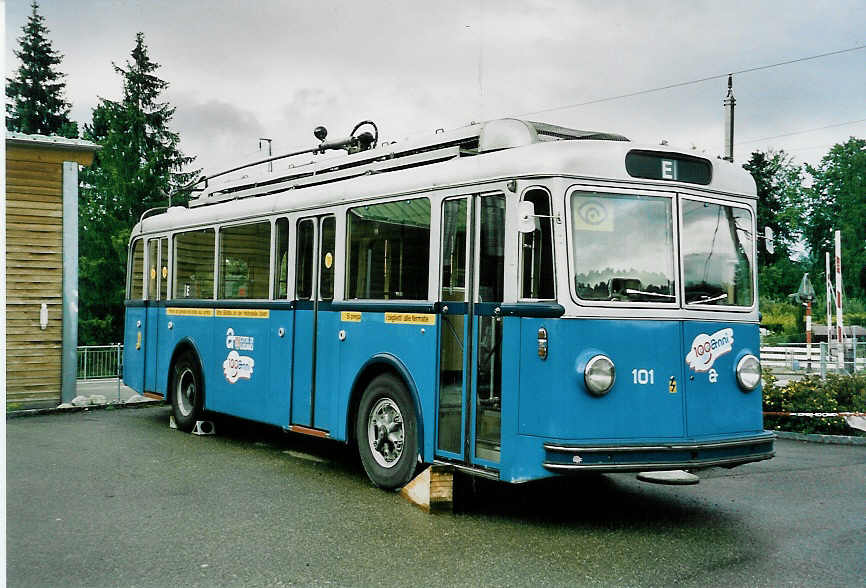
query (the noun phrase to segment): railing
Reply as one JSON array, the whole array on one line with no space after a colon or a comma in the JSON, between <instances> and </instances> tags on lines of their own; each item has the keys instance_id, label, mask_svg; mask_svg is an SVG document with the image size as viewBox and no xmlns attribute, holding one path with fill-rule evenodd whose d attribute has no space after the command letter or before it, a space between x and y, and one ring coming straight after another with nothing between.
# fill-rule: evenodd
<instances>
[{"instance_id":1,"label":"railing","mask_svg":"<svg viewBox=\"0 0 866 588\"><path fill-rule=\"evenodd\" d=\"M782 344L771 346L761 347L761 365L779 371L820 373L822 376L827 373L836 373L840 372L838 365L838 351L835 345L828 346L826 342L812 344L810 356L806 343ZM866 371L866 342L856 341L846 341L843 360L844 372L851 373Z\"/></svg>"},{"instance_id":2,"label":"railing","mask_svg":"<svg viewBox=\"0 0 866 588\"><path fill-rule=\"evenodd\" d=\"M123 349L123 344L116 344L112 345L92 346L78 346L77 380L117 378L121 375Z\"/></svg>"}]
</instances>

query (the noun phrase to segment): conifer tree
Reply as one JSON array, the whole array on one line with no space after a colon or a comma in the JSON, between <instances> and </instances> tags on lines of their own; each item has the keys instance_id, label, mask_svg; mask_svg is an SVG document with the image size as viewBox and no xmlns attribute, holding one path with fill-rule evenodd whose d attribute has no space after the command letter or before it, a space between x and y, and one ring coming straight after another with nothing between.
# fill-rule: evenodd
<instances>
[{"instance_id":1,"label":"conifer tree","mask_svg":"<svg viewBox=\"0 0 866 588\"><path fill-rule=\"evenodd\" d=\"M168 194L198 176L198 171L184 171L196 158L184 155L179 148L180 136L168 127L176 109L159 98L169 84L156 75L159 65L150 59L143 34L138 32L134 48L124 66L113 64L115 71L121 76L123 89L119 101L101 98L93 111L91 124L85 126L84 137L101 145L90 168L82 170L79 213L80 251L79 268L80 292L79 338L84 344L115 342L121 338L127 250L131 229L147 209L168 205ZM188 194L172 197L172 205L185 204Z\"/></svg>"},{"instance_id":2,"label":"conifer tree","mask_svg":"<svg viewBox=\"0 0 866 588\"><path fill-rule=\"evenodd\" d=\"M53 69L62 62L63 55L54 49L47 35L44 17L38 13L38 3L34 1L31 6L32 12L22 30L24 34L18 40L20 49L13 52L22 62L14 77L7 78L6 126L9 131L31 134L58 135L70 138L78 137L78 125L69 119L70 104L64 100L65 83L63 79L65 75Z\"/></svg>"}]
</instances>

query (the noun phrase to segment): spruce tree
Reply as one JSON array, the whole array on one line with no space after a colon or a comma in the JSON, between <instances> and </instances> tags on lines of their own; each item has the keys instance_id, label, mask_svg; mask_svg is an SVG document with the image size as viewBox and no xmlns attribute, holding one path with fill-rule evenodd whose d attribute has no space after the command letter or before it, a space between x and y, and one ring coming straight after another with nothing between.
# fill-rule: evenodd
<instances>
[{"instance_id":1,"label":"spruce tree","mask_svg":"<svg viewBox=\"0 0 866 588\"><path fill-rule=\"evenodd\" d=\"M13 52L22 62L14 77L7 78L6 126L9 131L31 134L58 135L70 138L78 138L78 126L69 119L70 104L64 100L65 83L62 79L66 76L53 68L62 62L63 55L54 49L47 35L44 17L38 13L38 4L34 1L31 6L33 11L22 29L23 35L18 40L20 49Z\"/></svg>"},{"instance_id":2,"label":"spruce tree","mask_svg":"<svg viewBox=\"0 0 866 588\"><path fill-rule=\"evenodd\" d=\"M82 170L79 213L80 245L79 249L80 301L79 338L84 344L120 341L122 325L127 249L131 229L147 209L168 205L168 194L198 176L198 171L184 171L196 158L184 155L179 148L180 136L168 127L176 109L159 98L169 84L156 75L159 65L150 59L143 34L138 32L130 57L123 66L112 64L121 77L123 90L119 101L101 98L92 115L92 123L85 126L84 137L101 145L90 168ZM185 204L188 195L172 197L172 205Z\"/></svg>"}]
</instances>

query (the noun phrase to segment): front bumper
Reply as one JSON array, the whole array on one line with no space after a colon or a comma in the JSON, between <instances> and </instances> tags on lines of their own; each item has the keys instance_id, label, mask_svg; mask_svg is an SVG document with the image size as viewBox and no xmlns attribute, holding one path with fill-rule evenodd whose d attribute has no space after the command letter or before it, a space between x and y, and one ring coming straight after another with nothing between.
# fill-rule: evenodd
<instances>
[{"instance_id":1,"label":"front bumper","mask_svg":"<svg viewBox=\"0 0 866 588\"><path fill-rule=\"evenodd\" d=\"M692 470L718 466L733 467L747 463L769 459L775 455L774 444L775 436L772 432L766 431L761 434L732 440L700 441L635 445L567 445L555 443L544 443L545 459L543 464L546 469L556 472L583 471L608 472L634 472L682 469Z\"/></svg>"}]
</instances>

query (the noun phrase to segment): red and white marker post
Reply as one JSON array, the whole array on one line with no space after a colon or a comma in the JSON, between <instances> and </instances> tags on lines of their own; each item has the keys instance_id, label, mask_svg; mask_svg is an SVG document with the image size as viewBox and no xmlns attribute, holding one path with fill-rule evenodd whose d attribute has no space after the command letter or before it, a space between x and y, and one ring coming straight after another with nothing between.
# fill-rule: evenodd
<instances>
[{"instance_id":1,"label":"red and white marker post","mask_svg":"<svg viewBox=\"0 0 866 588\"><path fill-rule=\"evenodd\" d=\"M838 354L837 361L837 365L840 371L844 371L844 351L843 328L842 286L841 244L841 232L838 230L835 231L835 295L837 322L837 350Z\"/></svg>"}]
</instances>

